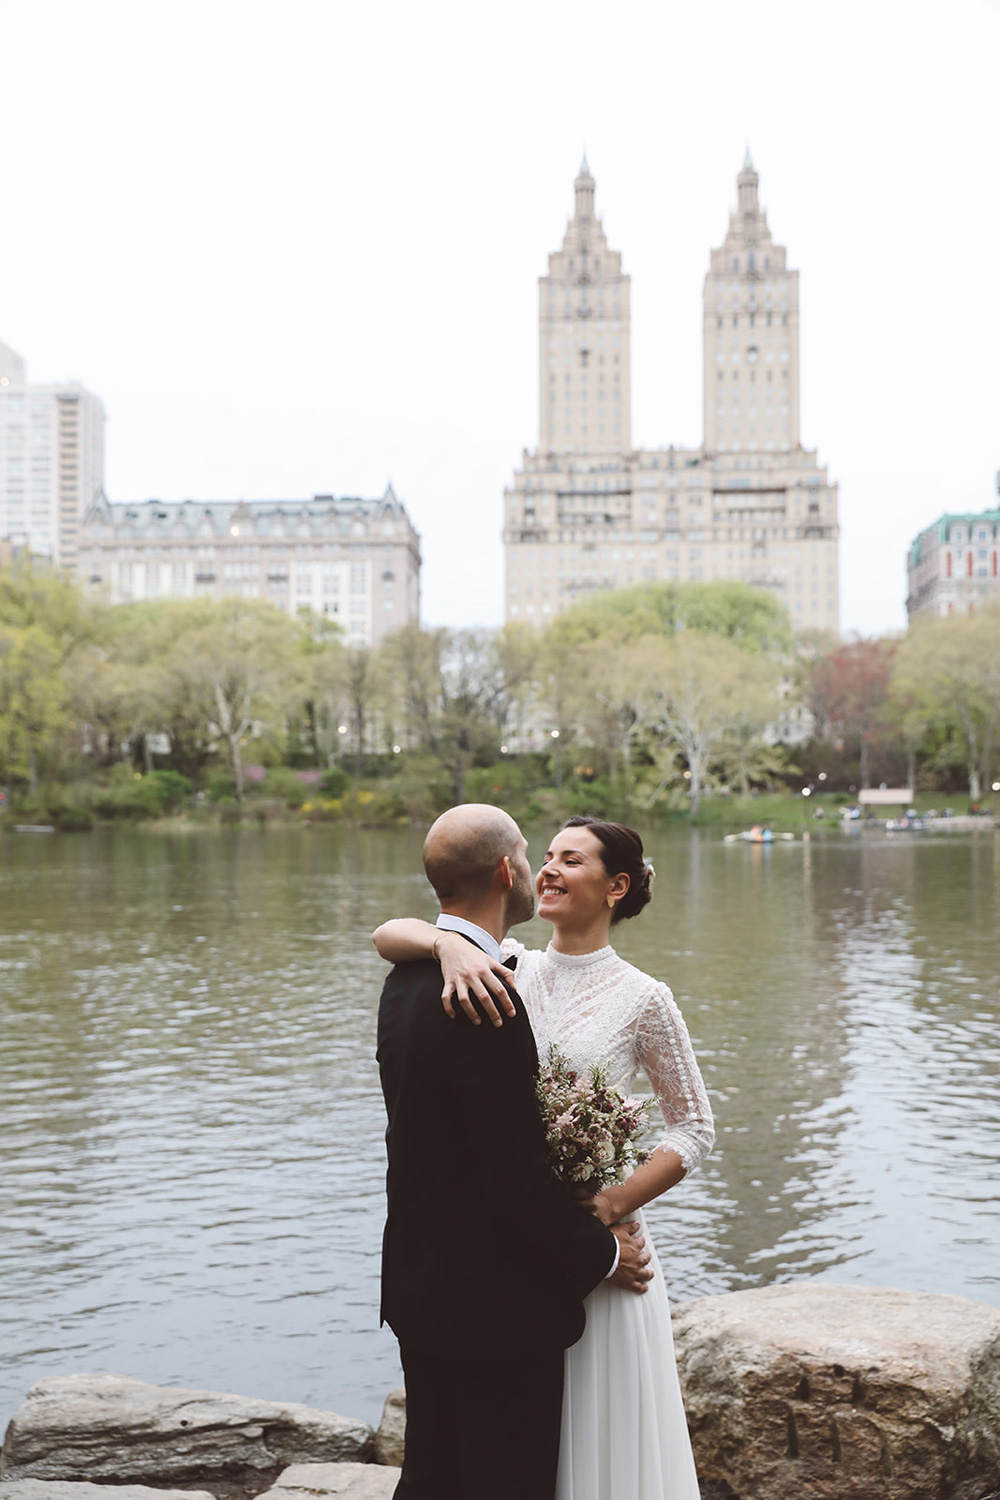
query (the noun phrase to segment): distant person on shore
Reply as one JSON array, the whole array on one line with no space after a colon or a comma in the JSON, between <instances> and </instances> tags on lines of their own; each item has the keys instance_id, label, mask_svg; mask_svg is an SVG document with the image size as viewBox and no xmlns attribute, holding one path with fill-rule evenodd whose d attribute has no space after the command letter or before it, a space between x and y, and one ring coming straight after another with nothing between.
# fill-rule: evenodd
<instances>
[{"instance_id":1,"label":"distant person on shore","mask_svg":"<svg viewBox=\"0 0 1000 1500\"><path fill-rule=\"evenodd\" d=\"M536 879L539 916L553 924L554 938L545 951L529 951L516 942L472 944L443 916L436 926L413 920L389 921L373 935L380 954L394 961L415 960L428 975L425 1000L434 989L433 959L440 960L444 986L436 994L451 1014L453 995L472 1018L484 1009L503 1035L513 1022L521 1029L524 1011L511 998L504 965L517 959L516 984L543 1059L553 1044L583 1076L594 1063L606 1067L609 1085L630 1094L636 1073L642 1069L654 1089L667 1125L649 1159L626 1179L589 1199L589 1208L603 1224L619 1228L638 1214L644 1235L641 1208L680 1181L712 1148L714 1132L710 1106L684 1023L668 988L619 958L609 941L611 925L638 914L650 900L652 872L638 834L623 825L575 816L553 838ZM647 1296L631 1296L618 1279L596 1283L586 1300L586 1328L566 1352L559 1464L554 1487L530 1492L562 1500L700 1500L675 1361L666 1285L654 1251ZM504 1281L506 1270L474 1236L465 1236L456 1264L487 1297ZM480 1140L468 1143L466 1171L494 1173L489 1151ZM460 1018L449 1026L468 1040L487 1030ZM499 1441L507 1423L499 1407L488 1419ZM523 1476L504 1493L511 1500L528 1495ZM449 1184L441 1183L440 1199L450 1206ZM387 992L381 1013L394 1002ZM469 1494L487 1494L474 1484Z\"/></svg>"},{"instance_id":2,"label":"distant person on shore","mask_svg":"<svg viewBox=\"0 0 1000 1500\"><path fill-rule=\"evenodd\" d=\"M388 1214L383 1243L382 1316L399 1338L407 1397L405 1455L396 1497L409 1500L553 1500L560 1434L565 1348L582 1336L585 1296L609 1276L623 1297L646 1290L649 1256L634 1218L611 1227L581 1206L547 1166L545 1133L535 1093L537 1050L525 1009L504 983L499 946L509 927L534 915L534 897L525 841L513 819L494 807L470 805L452 809L433 824L424 846L424 865L443 912L431 935L474 954L507 1005L504 1027L452 1023L441 1006L443 975L431 944L393 968L384 985L378 1019L378 1062L387 1112Z\"/></svg>"}]
</instances>

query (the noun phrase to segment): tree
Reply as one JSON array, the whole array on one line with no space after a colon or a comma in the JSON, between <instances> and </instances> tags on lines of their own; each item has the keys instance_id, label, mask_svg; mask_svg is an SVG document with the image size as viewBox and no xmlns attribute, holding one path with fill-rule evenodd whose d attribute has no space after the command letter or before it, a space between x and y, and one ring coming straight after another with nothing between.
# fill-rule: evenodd
<instances>
[{"instance_id":1,"label":"tree","mask_svg":"<svg viewBox=\"0 0 1000 1500\"><path fill-rule=\"evenodd\" d=\"M835 738L859 743L861 787L870 786L870 749L885 731L885 708L894 659L899 646L898 641L857 636L854 640L838 646L816 660L809 678L807 701L818 725Z\"/></svg>"},{"instance_id":2,"label":"tree","mask_svg":"<svg viewBox=\"0 0 1000 1500\"><path fill-rule=\"evenodd\" d=\"M25 768L31 791L37 790L41 765L47 753L55 750L68 726L68 693L63 675L61 654L55 641L37 624L24 627L0 627L0 754L9 770Z\"/></svg>"},{"instance_id":3,"label":"tree","mask_svg":"<svg viewBox=\"0 0 1000 1500\"><path fill-rule=\"evenodd\" d=\"M646 636L672 636L687 628L717 635L751 649L783 657L791 652L793 636L790 619L783 605L769 592L732 580L647 583L624 589L602 592L571 607L553 621L546 634L567 647L575 647L591 639L612 638L620 642L634 641Z\"/></svg>"},{"instance_id":4,"label":"tree","mask_svg":"<svg viewBox=\"0 0 1000 1500\"><path fill-rule=\"evenodd\" d=\"M341 627L325 617L309 612L299 612L303 702L302 713L304 737L311 749L315 765L328 768L334 764L342 738L338 730L346 715L347 691L347 656Z\"/></svg>"},{"instance_id":5,"label":"tree","mask_svg":"<svg viewBox=\"0 0 1000 1500\"><path fill-rule=\"evenodd\" d=\"M210 606L207 612L199 604L176 622L184 628L170 650L165 668L175 696L194 705L207 732L223 740L238 800L243 801L244 781L241 749L244 738L269 716L283 719L286 708L301 701L302 687L299 627L274 605L231 597Z\"/></svg>"},{"instance_id":6,"label":"tree","mask_svg":"<svg viewBox=\"0 0 1000 1500\"><path fill-rule=\"evenodd\" d=\"M697 630L722 637L746 648L782 659L790 655L793 643L793 629L787 610L773 595L764 590L733 580L692 581L679 585L677 611L678 627Z\"/></svg>"},{"instance_id":7,"label":"tree","mask_svg":"<svg viewBox=\"0 0 1000 1500\"><path fill-rule=\"evenodd\" d=\"M96 764L110 765L125 753L130 759L141 752L148 771L153 768L149 741L154 732L171 732L175 727L164 719L163 642L175 639L179 606L171 600L130 603L109 611L99 640L76 658L72 680L73 709L83 729L88 749Z\"/></svg>"},{"instance_id":8,"label":"tree","mask_svg":"<svg viewBox=\"0 0 1000 1500\"><path fill-rule=\"evenodd\" d=\"M447 635L443 629L430 630L416 625L408 625L386 639L382 648L386 696L402 719L401 738L409 747L429 749L436 738L441 696L441 657Z\"/></svg>"},{"instance_id":9,"label":"tree","mask_svg":"<svg viewBox=\"0 0 1000 1500\"><path fill-rule=\"evenodd\" d=\"M633 746L636 735L654 723L661 710L650 679L649 656L656 656L659 638L645 637L634 643L623 643L610 639L599 639L588 643L575 653L575 715L583 731L619 773L625 802L630 799Z\"/></svg>"},{"instance_id":10,"label":"tree","mask_svg":"<svg viewBox=\"0 0 1000 1500\"><path fill-rule=\"evenodd\" d=\"M699 811L708 763L734 733L749 722L764 724L776 705L777 667L766 658L754 655L729 640L687 629L670 640L649 639L645 644L645 671L656 707L660 733L671 754L678 752L685 758L690 776L690 809L693 815ZM764 689L768 681L772 684L770 706Z\"/></svg>"},{"instance_id":11,"label":"tree","mask_svg":"<svg viewBox=\"0 0 1000 1500\"><path fill-rule=\"evenodd\" d=\"M499 739L504 740L521 730L528 707L535 696L540 652L539 636L534 629L522 623L506 624L492 638L491 646L495 675L495 691L491 710Z\"/></svg>"},{"instance_id":12,"label":"tree","mask_svg":"<svg viewBox=\"0 0 1000 1500\"><path fill-rule=\"evenodd\" d=\"M24 767L32 791L36 790L44 762L52 760L65 743L70 726L69 674L83 648L99 637L106 613L100 605L85 599L65 576L24 558L0 569L0 751L8 768Z\"/></svg>"},{"instance_id":13,"label":"tree","mask_svg":"<svg viewBox=\"0 0 1000 1500\"><path fill-rule=\"evenodd\" d=\"M907 706L909 714L922 716L928 725L942 725L959 736L964 748L970 799L978 802L990 775L990 767L1000 728L1000 611L994 609L976 615L917 620L900 646L893 677L894 703Z\"/></svg>"},{"instance_id":14,"label":"tree","mask_svg":"<svg viewBox=\"0 0 1000 1500\"><path fill-rule=\"evenodd\" d=\"M378 690L378 663L373 649L366 645L351 645L345 650L344 665L344 679L349 720L355 752L355 778L360 778L364 755L370 732L370 723Z\"/></svg>"},{"instance_id":15,"label":"tree","mask_svg":"<svg viewBox=\"0 0 1000 1500\"><path fill-rule=\"evenodd\" d=\"M492 761L496 753L496 714L503 683L499 659L493 649L492 637L488 631L467 629L446 632L443 638L440 662L440 728L434 748L451 775L453 802L464 802L466 773L477 760Z\"/></svg>"}]
</instances>

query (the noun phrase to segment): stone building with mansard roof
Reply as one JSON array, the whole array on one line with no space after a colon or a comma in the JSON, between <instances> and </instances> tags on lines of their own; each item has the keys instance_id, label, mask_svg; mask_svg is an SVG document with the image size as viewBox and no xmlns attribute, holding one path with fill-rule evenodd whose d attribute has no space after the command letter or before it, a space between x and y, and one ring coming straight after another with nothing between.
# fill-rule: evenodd
<instances>
[{"instance_id":1,"label":"stone building with mansard roof","mask_svg":"<svg viewBox=\"0 0 1000 1500\"><path fill-rule=\"evenodd\" d=\"M909 620L920 614L944 616L954 613L969 614L984 608L1000 608L1000 507L980 512L945 513L918 535L910 546L907 557L907 609ZM998 471L996 478L997 491L1000 496L1000 475Z\"/></svg>"},{"instance_id":2,"label":"stone building with mansard roof","mask_svg":"<svg viewBox=\"0 0 1000 1500\"><path fill-rule=\"evenodd\" d=\"M785 604L796 626L839 630L838 491L812 450L802 447L799 425L799 272L788 268L785 248L775 244L758 196L758 177L748 151L737 180L737 201L724 242L712 251L703 289L704 441L699 448L634 449L631 441L630 284L595 212L595 183L585 157L575 183L575 208L560 249L549 256L549 270L539 283L539 446L527 451L504 496L505 618L541 625L579 599L597 591L660 579L735 579L769 590Z\"/></svg>"},{"instance_id":3,"label":"stone building with mansard roof","mask_svg":"<svg viewBox=\"0 0 1000 1500\"><path fill-rule=\"evenodd\" d=\"M305 607L342 625L349 644L376 645L386 634L420 620L420 539L405 508L390 485L378 500L318 495L309 500L141 502L111 504L102 493L87 512L81 530L78 577L93 588L106 590L113 603L152 598L219 598L232 595L268 600L294 616Z\"/></svg>"}]
</instances>

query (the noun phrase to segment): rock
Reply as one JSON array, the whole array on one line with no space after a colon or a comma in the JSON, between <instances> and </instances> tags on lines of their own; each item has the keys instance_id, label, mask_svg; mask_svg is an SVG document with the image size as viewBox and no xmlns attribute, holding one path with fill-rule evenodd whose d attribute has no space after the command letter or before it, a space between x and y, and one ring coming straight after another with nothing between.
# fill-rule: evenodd
<instances>
[{"instance_id":1,"label":"rock","mask_svg":"<svg viewBox=\"0 0 1000 1500\"><path fill-rule=\"evenodd\" d=\"M160 1387L110 1373L48 1378L35 1385L10 1422L0 1458L0 1479L101 1479L205 1484L221 1470L235 1480L261 1474L265 1482L290 1463L369 1460L374 1435L367 1423L294 1403L277 1403L208 1391Z\"/></svg>"},{"instance_id":2,"label":"rock","mask_svg":"<svg viewBox=\"0 0 1000 1500\"><path fill-rule=\"evenodd\" d=\"M394 1494L400 1475L400 1469L368 1464L345 1463L341 1464L304 1464L291 1466L279 1476L275 1486L264 1494L259 1500L303 1500L307 1497L341 1497L345 1500L386 1500Z\"/></svg>"},{"instance_id":3,"label":"rock","mask_svg":"<svg viewBox=\"0 0 1000 1500\"><path fill-rule=\"evenodd\" d=\"M806 1282L702 1298L679 1306L673 1316L676 1350L697 1467L703 1482L727 1484L740 1500L918 1500L984 1500L1000 1487L1000 1310L955 1297Z\"/></svg>"},{"instance_id":4,"label":"rock","mask_svg":"<svg viewBox=\"0 0 1000 1500\"><path fill-rule=\"evenodd\" d=\"M404 1388L397 1388L390 1393L386 1400L380 1424L374 1439L374 1459L377 1464L401 1466L403 1458L406 1420L406 1397Z\"/></svg>"},{"instance_id":5,"label":"rock","mask_svg":"<svg viewBox=\"0 0 1000 1500\"><path fill-rule=\"evenodd\" d=\"M142 1485L108 1486L83 1482L28 1479L0 1483L0 1500L215 1500L206 1490L185 1490L152 1488Z\"/></svg>"}]
</instances>

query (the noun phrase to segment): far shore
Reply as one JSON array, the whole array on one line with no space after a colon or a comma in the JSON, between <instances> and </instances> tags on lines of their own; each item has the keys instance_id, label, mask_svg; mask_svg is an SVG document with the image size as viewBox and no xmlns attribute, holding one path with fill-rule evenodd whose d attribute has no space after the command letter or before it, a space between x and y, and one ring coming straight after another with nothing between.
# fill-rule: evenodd
<instances>
[{"instance_id":1,"label":"far shore","mask_svg":"<svg viewBox=\"0 0 1000 1500\"><path fill-rule=\"evenodd\" d=\"M588 807L585 791L577 790L569 799L553 788L541 788L527 800L523 794L489 799L505 807L526 826L554 826L575 812L590 811L644 828L674 829L693 828L718 830L719 836L758 827L799 837L890 833L907 836L888 826L900 817L904 808L879 808L877 816L846 817L845 810L857 804L852 793L811 790L808 795L789 791L742 796L723 792L706 793L697 815L678 805L644 805L638 800ZM203 801L166 814L148 815L133 807L116 816L83 801L62 804L54 797L51 809L9 807L0 814L0 831L7 834L40 832L81 833L110 828L132 828L154 833L190 833L237 828L286 831L291 828L337 829L420 830L429 826L434 814L412 817L386 807L383 794L364 788L337 799L314 799L294 808L277 799L251 793L242 803ZM1000 797L995 811L987 800L975 814L967 794L918 791L911 805L922 821L920 833L991 831L1000 826Z\"/></svg>"}]
</instances>

